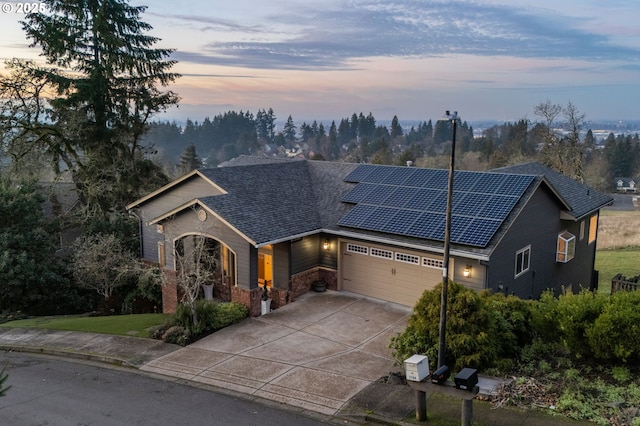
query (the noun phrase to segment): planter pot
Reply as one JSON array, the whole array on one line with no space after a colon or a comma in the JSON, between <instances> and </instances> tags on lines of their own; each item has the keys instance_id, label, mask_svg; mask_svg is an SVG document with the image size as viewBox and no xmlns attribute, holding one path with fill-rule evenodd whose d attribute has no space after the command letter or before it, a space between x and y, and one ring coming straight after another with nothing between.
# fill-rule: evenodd
<instances>
[{"instance_id":1,"label":"planter pot","mask_svg":"<svg viewBox=\"0 0 640 426\"><path fill-rule=\"evenodd\" d=\"M213 291L214 285L212 284L208 285L203 285L205 300L213 300Z\"/></svg>"},{"instance_id":2,"label":"planter pot","mask_svg":"<svg viewBox=\"0 0 640 426\"><path fill-rule=\"evenodd\" d=\"M316 292L322 292L326 291L326 282L322 281L314 281L312 284L312 289Z\"/></svg>"},{"instance_id":3,"label":"planter pot","mask_svg":"<svg viewBox=\"0 0 640 426\"><path fill-rule=\"evenodd\" d=\"M264 315L270 312L270 305L272 300L269 297L269 299L261 301L261 315Z\"/></svg>"}]
</instances>

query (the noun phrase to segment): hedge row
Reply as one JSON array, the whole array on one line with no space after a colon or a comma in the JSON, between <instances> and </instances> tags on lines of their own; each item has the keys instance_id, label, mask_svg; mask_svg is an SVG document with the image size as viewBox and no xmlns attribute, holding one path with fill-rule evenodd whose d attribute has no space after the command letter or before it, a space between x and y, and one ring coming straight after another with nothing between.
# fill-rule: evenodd
<instances>
[{"instance_id":1,"label":"hedge row","mask_svg":"<svg viewBox=\"0 0 640 426\"><path fill-rule=\"evenodd\" d=\"M619 364L632 364L640 361L640 298L640 292L619 292L611 296L585 290L578 294L567 293L556 297L550 292L544 293L540 300L523 300L514 296L474 291L456 283L449 283L448 294L445 364L455 371L465 367L484 369L495 368L504 371L510 371L522 354L532 343L555 344L561 345L576 359L584 358ZM426 354L433 365L437 359L439 336L441 283L435 289L425 292L415 307L406 329L392 340L391 345L396 359L399 363L414 354Z\"/></svg>"}]
</instances>

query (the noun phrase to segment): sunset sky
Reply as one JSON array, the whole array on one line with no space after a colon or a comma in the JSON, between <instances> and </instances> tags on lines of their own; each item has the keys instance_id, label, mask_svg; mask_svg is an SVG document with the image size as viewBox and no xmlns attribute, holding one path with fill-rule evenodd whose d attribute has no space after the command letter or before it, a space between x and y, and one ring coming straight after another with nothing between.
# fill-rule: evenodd
<instances>
[{"instance_id":1,"label":"sunset sky","mask_svg":"<svg viewBox=\"0 0 640 426\"><path fill-rule=\"evenodd\" d=\"M159 118L183 120L187 117L200 121L226 111L273 109L279 121L291 114L296 121L349 118L353 112L372 113L378 119L424 120L441 118L445 110L457 110L465 121L534 119L533 106L548 99L555 103L573 102L590 119L640 120L640 6L637 0L483 0L467 1L373 0L234 0L186 1L150 0L130 3L149 5L142 18L154 27L151 34L162 39L158 46L177 49L173 56L179 62L174 70L184 75L171 88L181 96L180 107ZM0 56L5 60L12 57L37 58L38 48L30 48L19 23L25 15L17 13L18 2L0 1Z\"/></svg>"}]
</instances>

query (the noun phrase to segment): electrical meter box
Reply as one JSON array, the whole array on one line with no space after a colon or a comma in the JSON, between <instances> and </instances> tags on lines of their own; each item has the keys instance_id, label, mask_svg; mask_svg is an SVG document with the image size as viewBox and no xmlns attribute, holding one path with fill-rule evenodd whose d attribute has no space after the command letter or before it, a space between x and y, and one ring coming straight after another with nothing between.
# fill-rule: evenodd
<instances>
[{"instance_id":1,"label":"electrical meter box","mask_svg":"<svg viewBox=\"0 0 640 426\"><path fill-rule=\"evenodd\" d=\"M429 376L429 370L428 357L421 355L414 355L404 361L405 372L407 380L419 382Z\"/></svg>"}]
</instances>

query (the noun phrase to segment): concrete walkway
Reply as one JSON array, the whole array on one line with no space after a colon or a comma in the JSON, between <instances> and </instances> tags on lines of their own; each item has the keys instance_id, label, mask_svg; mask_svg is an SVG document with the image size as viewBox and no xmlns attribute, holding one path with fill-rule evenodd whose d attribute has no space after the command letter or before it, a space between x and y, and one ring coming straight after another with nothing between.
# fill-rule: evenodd
<instances>
[{"instance_id":1,"label":"concrete walkway","mask_svg":"<svg viewBox=\"0 0 640 426\"><path fill-rule=\"evenodd\" d=\"M142 370L215 386L320 413L333 416L350 400L361 391L392 371L400 371L400 367L394 367L389 346L389 339L404 329L411 311L407 307L378 301L342 292L328 291L324 293L307 293L295 302L258 318L252 318L219 331L185 348L174 351L142 365Z\"/></svg>"}]
</instances>

